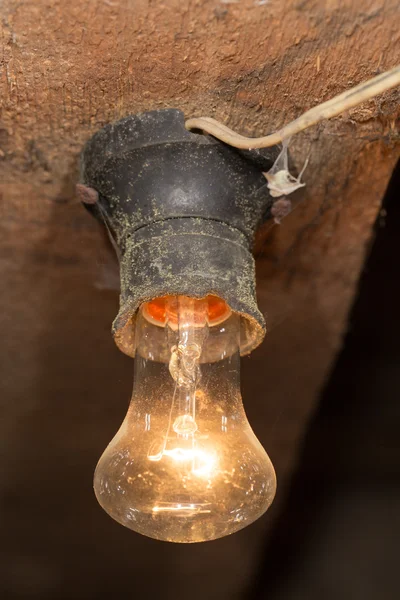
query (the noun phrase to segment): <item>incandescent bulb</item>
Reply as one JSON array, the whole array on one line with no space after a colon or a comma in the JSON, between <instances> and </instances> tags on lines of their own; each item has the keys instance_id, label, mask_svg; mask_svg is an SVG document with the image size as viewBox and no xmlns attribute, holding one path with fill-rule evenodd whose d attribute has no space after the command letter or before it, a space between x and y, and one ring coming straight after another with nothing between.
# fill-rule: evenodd
<instances>
[{"instance_id":1,"label":"incandescent bulb","mask_svg":"<svg viewBox=\"0 0 400 600\"><path fill-rule=\"evenodd\" d=\"M95 493L100 504L109 515L126 527L153 538L175 542L197 542L215 539L232 533L246 526L262 515L272 502L276 488L275 474L271 461L254 434L247 420L240 395L239 354L240 316L231 312L223 300L210 296L200 301L179 295L142 304L136 322L136 342L135 373L132 400L126 417L120 429L99 460L94 477Z\"/></svg>"}]
</instances>

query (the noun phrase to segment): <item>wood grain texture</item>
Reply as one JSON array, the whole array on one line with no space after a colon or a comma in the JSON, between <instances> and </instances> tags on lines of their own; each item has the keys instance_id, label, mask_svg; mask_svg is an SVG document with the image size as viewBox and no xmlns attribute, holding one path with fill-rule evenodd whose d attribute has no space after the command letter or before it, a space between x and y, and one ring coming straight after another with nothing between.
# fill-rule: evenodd
<instances>
[{"instance_id":1,"label":"wood grain texture","mask_svg":"<svg viewBox=\"0 0 400 600\"><path fill-rule=\"evenodd\" d=\"M131 362L115 350L108 329L117 310L116 265L100 227L86 214L73 195L78 175L78 156L83 143L98 127L128 114L154 108L179 107L189 116L212 116L247 135L260 135L276 129L312 106L400 62L400 17L397 0L289 0L282 2L195 0L69 0L2 0L1 7L0 225L1 229L1 315L3 380L7 401L0 439L8 456L1 484L9 526L7 561L2 561L4 598L17 588L20 598L122 598L132 567L147 583L148 598L156 597L162 584L176 600L190 596L192 600L234 600L242 597L246 579L251 574L260 544L277 512L306 427L346 329L347 317L387 182L399 154L399 90L394 90L346 114L298 135L289 145L294 164L299 170L308 154L311 160L305 174L306 188L295 194L295 210L277 227L266 226L257 241L258 291L261 308L266 313L270 331L262 347L243 363L243 390L249 419L276 466L281 487L275 506L263 520L229 539L188 549L155 543L121 529L97 508L90 486L95 461L123 418L130 386ZM173 571L179 563L182 575L177 583ZM140 592L140 583L133 581L131 591Z\"/></svg>"}]
</instances>

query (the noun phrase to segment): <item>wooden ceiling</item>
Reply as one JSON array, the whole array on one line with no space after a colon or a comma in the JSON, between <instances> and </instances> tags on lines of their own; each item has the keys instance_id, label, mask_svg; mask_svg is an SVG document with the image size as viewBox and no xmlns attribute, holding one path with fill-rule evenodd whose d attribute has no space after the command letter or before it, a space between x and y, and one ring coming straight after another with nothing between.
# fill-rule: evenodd
<instances>
[{"instance_id":1,"label":"wooden ceiling","mask_svg":"<svg viewBox=\"0 0 400 600\"><path fill-rule=\"evenodd\" d=\"M109 330L118 305L117 265L101 228L75 199L79 153L86 139L102 125L131 113L166 107L180 107L187 116L213 116L244 134L259 135L275 130L305 110L400 62L400 16L397 0L267 0L69 0L4 0L1 5L1 61L0 179L2 383L4 403L0 437L4 460L1 484L8 532L4 598L13 585L21 598L101 598L106 589L115 590L109 597L121 597L130 569L140 569L151 598L160 590L153 574L161 569L163 579L175 586L173 598L201 599L238 599L261 542L279 508L307 424L341 341L384 191L399 154L399 89L300 134L290 142L290 152L297 169L310 156L303 190L294 194L296 209L278 226L266 226L257 243L258 298L271 329L262 347L243 363L243 394L250 421L275 464L281 486L275 506L263 520L231 538L189 549L159 544L123 530L99 510L90 487L95 462L123 418L131 388L131 361L115 350ZM170 582L177 563L183 571L179 585ZM202 563L213 583L206 595Z\"/></svg>"}]
</instances>

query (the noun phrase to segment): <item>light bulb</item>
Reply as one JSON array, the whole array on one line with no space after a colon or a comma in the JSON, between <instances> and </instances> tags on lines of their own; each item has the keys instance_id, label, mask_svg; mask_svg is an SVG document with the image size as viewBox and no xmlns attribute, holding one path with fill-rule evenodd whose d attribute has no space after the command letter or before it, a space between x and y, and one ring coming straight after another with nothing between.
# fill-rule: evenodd
<instances>
[{"instance_id":1,"label":"light bulb","mask_svg":"<svg viewBox=\"0 0 400 600\"><path fill-rule=\"evenodd\" d=\"M252 431L245 414L240 394L239 365L240 315L231 312L226 303L212 295L200 301L182 295L153 300L142 305L136 320L135 342L136 348L134 386L131 404L122 426L101 457L95 471L94 486L97 499L106 512L124 526L149 537L172 542L201 542L225 536L243 528L261 516L272 502L276 488L275 473L270 459Z\"/></svg>"}]
</instances>

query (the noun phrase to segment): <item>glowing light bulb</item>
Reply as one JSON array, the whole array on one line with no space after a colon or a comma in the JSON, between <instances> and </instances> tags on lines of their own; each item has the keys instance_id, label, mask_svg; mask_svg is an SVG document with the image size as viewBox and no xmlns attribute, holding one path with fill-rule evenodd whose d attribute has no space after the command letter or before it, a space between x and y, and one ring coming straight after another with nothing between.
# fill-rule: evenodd
<instances>
[{"instance_id":1,"label":"glowing light bulb","mask_svg":"<svg viewBox=\"0 0 400 600\"><path fill-rule=\"evenodd\" d=\"M95 473L94 486L97 499L106 512L123 525L135 531L153 538L175 542L197 542L215 539L232 533L246 526L262 515L272 502L276 488L275 474L271 461L250 427L243 408L239 384L239 352L240 316L232 313L223 301L214 297L198 300L182 296L158 299L142 305L136 323L136 348L134 389L128 413L120 429L99 460Z\"/></svg>"}]
</instances>

